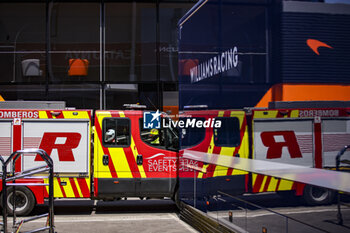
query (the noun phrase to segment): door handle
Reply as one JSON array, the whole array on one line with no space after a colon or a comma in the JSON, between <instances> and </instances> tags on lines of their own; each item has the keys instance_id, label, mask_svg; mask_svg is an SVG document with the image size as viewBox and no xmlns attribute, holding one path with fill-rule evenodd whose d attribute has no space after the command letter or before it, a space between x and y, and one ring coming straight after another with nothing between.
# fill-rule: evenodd
<instances>
[{"instance_id":1,"label":"door handle","mask_svg":"<svg viewBox=\"0 0 350 233\"><path fill-rule=\"evenodd\" d=\"M109 163L109 159L108 155L104 154L106 155L103 155L102 161L103 163L103 165L107 166Z\"/></svg>"},{"instance_id":2,"label":"door handle","mask_svg":"<svg viewBox=\"0 0 350 233\"><path fill-rule=\"evenodd\" d=\"M138 154L136 159L137 165L142 165L143 163L143 156L140 154Z\"/></svg>"}]
</instances>

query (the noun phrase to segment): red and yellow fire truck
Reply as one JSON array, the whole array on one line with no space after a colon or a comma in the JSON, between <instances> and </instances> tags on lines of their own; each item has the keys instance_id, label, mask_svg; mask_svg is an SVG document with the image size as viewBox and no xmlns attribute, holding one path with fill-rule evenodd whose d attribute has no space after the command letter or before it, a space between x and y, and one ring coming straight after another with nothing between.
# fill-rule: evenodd
<instances>
[{"instance_id":1,"label":"red and yellow fire truck","mask_svg":"<svg viewBox=\"0 0 350 233\"><path fill-rule=\"evenodd\" d=\"M287 109L206 110L188 111L181 115L179 121L189 120L190 127L186 127L186 122L177 124L180 135L171 127L162 127L158 129L148 129L144 127L144 110L120 110L102 111L82 110L0 109L0 154L5 159L16 150L31 148L40 148L45 150L54 161L54 198L85 198L111 200L122 197L175 197L179 190L182 199L192 195L195 186L196 190L210 196L219 190L230 193L261 192L274 192L295 190L297 195L302 195L311 204L328 203L332 198L332 192L293 182L200 162L182 158L183 148L212 154L273 161L319 168L334 168L336 152L350 141L350 121L348 108L293 108ZM17 214L28 214L36 204L43 204L48 192L44 186L21 186L16 189L16 210ZM22 171L43 165L41 158L35 155L24 155L14 164L15 172ZM212 119L221 121L220 128L209 122L206 127L198 127L192 119L206 121ZM27 183L47 183L41 178L32 177ZM11 190L9 190L8 205L11 210Z\"/></svg>"},{"instance_id":2,"label":"red and yellow fire truck","mask_svg":"<svg viewBox=\"0 0 350 233\"><path fill-rule=\"evenodd\" d=\"M309 167L335 169L335 158L339 150L350 143L350 112L348 108L298 108L276 109L257 109L252 108L243 110L191 110L183 112L182 119L186 120L195 118L204 121L212 119L221 121L221 127L193 128L180 129L181 150L179 156L181 162L183 149L193 150L210 154L216 154L224 156L230 156L305 166ZM329 203L333 200L334 192L327 190L291 181L283 180L264 175L254 174L230 168L208 164L193 160L190 165L182 165L195 169L189 170L180 169L179 176L180 196L182 200L190 200L197 197L208 197L217 195L217 191L233 194L268 192L278 192L283 195L293 193L302 197L307 203L312 205ZM350 156L348 151L345 156Z\"/></svg>"},{"instance_id":3,"label":"red and yellow fire truck","mask_svg":"<svg viewBox=\"0 0 350 233\"><path fill-rule=\"evenodd\" d=\"M11 153L17 150L31 148L42 148L52 157L54 164L54 198L88 198L108 200L123 197L172 197L176 187L177 167L177 149L173 144L177 136L170 128L166 129L151 130L143 128L143 110L102 111L80 110L46 110L24 109L0 109L0 154L6 160ZM48 195L47 189L41 186L16 187L17 202L16 214L28 214L36 204L43 204L45 199ZM44 165L40 156L27 154L21 157L14 166L16 172ZM33 177L29 183L42 183L47 181ZM8 198L8 205L11 211L12 206L11 189Z\"/></svg>"}]
</instances>

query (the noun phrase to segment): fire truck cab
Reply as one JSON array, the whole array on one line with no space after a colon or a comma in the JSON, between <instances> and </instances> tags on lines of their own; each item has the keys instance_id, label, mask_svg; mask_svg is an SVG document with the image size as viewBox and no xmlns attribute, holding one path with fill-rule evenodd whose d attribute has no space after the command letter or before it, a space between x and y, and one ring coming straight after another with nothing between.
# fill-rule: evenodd
<instances>
[{"instance_id":1,"label":"fire truck cab","mask_svg":"<svg viewBox=\"0 0 350 233\"><path fill-rule=\"evenodd\" d=\"M125 111L96 111L95 118L94 141L94 197L101 198L127 197L131 196L142 197L171 197L175 189L177 173L177 136L176 131L170 128L148 129L144 127L144 122L143 117L144 111L136 110L129 110Z\"/></svg>"}]
</instances>

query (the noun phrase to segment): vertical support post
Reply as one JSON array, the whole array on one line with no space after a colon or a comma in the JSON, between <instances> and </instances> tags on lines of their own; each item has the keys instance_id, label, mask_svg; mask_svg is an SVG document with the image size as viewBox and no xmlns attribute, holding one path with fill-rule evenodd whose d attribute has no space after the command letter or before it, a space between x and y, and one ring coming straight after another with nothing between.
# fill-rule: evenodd
<instances>
[{"instance_id":1,"label":"vertical support post","mask_svg":"<svg viewBox=\"0 0 350 233\"><path fill-rule=\"evenodd\" d=\"M13 186L12 191L12 210L13 214L12 212L13 220L13 225L12 225L15 230L16 220L16 212L15 214L16 206L16 186ZM14 178L15 174L15 170L16 172L15 167L16 167L15 165L17 161L18 156L16 155L13 160L12 167L12 175ZM15 181L17 180L13 180L13 183L17 182Z\"/></svg>"},{"instance_id":2,"label":"vertical support post","mask_svg":"<svg viewBox=\"0 0 350 233\"><path fill-rule=\"evenodd\" d=\"M341 213L340 198L340 194L338 190L337 192L337 217L338 223L339 225L343 225L343 218ZM349 147L350 149L350 145L348 145L343 148L343 149L339 151L336 157L336 171L339 171L339 167L341 162L340 159L341 157L345 152Z\"/></svg>"},{"instance_id":3,"label":"vertical support post","mask_svg":"<svg viewBox=\"0 0 350 233\"><path fill-rule=\"evenodd\" d=\"M3 232L6 233L7 233L7 199L6 201L7 197L6 181L7 169L5 163L2 157L1 158L3 173L2 180L3 178L2 184L3 196L2 194L3 211Z\"/></svg>"},{"instance_id":4,"label":"vertical support post","mask_svg":"<svg viewBox=\"0 0 350 233\"><path fill-rule=\"evenodd\" d=\"M157 107L159 110L163 110L163 103L162 98L163 98L161 86L161 79L160 74L161 76L160 69L160 5L159 7L160 1L158 0L156 0L156 69L157 95Z\"/></svg>"},{"instance_id":5,"label":"vertical support post","mask_svg":"<svg viewBox=\"0 0 350 233\"><path fill-rule=\"evenodd\" d=\"M105 36L105 9L105 4L104 0L100 1L100 62L100 75L99 79L100 85L100 109L106 109L106 87L105 83L106 79L105 74L106 76L106 69L105 64L106 64L105 60L106 58L105 53L106 55L105 44L106 41Z\"/></svg>"},{"instance_id":6,"label":"vertical support post","mask_svg":"<svg viewBox=\"0 0 350 233\"><path fill-rule=\"evenodd\" d=\"M50 233L54 233L54 225L53 218L54 214L53 197L53 165L51 160L48 164L50 169L49 170L49 223L50 227L49 231Z\"/></svg>"},{"instance_id":7,"label":"vertical support post","mask_svg":"<svg viewBox=\"0 0 350 233\"><path fill-rule=\"evenodd\" d=\"M196 188L196 172L198 171L194 170L194 180L193 178L194 182L194 206L196 209L196 201L197 197Z\"/></svg>"}]
</instances>

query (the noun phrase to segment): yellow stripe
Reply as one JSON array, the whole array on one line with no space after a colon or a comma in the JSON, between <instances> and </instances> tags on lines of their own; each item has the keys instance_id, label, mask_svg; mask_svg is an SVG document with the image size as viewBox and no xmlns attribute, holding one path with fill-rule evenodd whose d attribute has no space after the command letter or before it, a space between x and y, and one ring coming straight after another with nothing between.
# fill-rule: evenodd
<instances>
[{"instance_id":1,"label":"yellow stripe","mask_svg":"<svg viewBox=\"0 0 350 233\"><path fill-rule=\"evenodd\" d=\"M220 166L216 166L213 175L213 177L220 176L226 176L228 168L226 167ZM224 147L222 147L219 154L222 155L229 155L233 153L232 148ZM207 153L213 153L214 145L215 147L214 140L214 136L213 134L211 141L210 148L210 152ZM218 117L223 117L225 112L226 111L219 111L218 113Z\"/></svg>"},{"instance_id":2,"label":"yellow stripe","mask_svg":"<svg viewBox=\"0 0 350 233\"><path fill-rule=\"evenodd\" d=\"M118 175L118 177L123 178L133 178L126 156L124 152L123 148L108 148L109 151L114 165Z\"/></svg>"},{"instance_id":3,"label":"yellow stripe","mask_svg":"<svg viewBox=\"0 0 350 233\"><path fill-rule=\"evenodd\" d=\"M39 111L39 118L42 119L47 119L48 117L46 111Z\"/></svg>"},{"instance_id":4,"label":"yellow stripe","mask_svg":"<svg viewBox=\"0 0 350 233\"><path fill-rule=\"evenodd\" d=\"M242 139L241 137L241 145L239 150L238 153L239 154L241 158L249 158L249 148L248 133L247 126L244 132L243 137ZM232 175L242 175L247 174L250 172L246 172L241 170L234 169ZM242 128L245 115L246 114L242 112L239 116L240 122L241 122L240 129Z\"/></svg>"},{"instance_id":5,"label":"yellow stripe","mask_svg":"<svg viewBox=\"0 0 350 233\"><path fill-rule=\"evenodd\" d=\"M268 110L264 111L255 111L254 114L254 118L276 118L277 114L278 114L278 110Z\"/></svg>"},{"instance_id":6,"label":"yellow stripe","mask_svg":"<svg viewBox=\"0 0 350 233\"><path fill-rule=\"evenodd\" d=\"M267 176L264 176L262 184L261 184L259 192L263 192L265 185L265 184L267 180Z\"/></svg>"},{"instance_id":7,"label":"yellow stripe","mask_svg":"<svg viewBox=\"0 0 350 233\"><path fill-rule=\"evenodd\" d=\"M65 182L67 184L63 186L62 186L65 192L67 198L68 197L75 197L73 189L71 184L69 178L61 178L61 182Z\"/></svg>"},{"instance_id":8,"label":"yellow stripe","mask_svg":"<svg viewBox=\"0 0 350 233\"><path fill-rule=\"evenodd\" d=\"M282 191L291 190L293 183L292 181L282 180L281 180L278 190L278 191Z\"/></svg>"},{"instance_id":9,"label":"yellow stripe","mask_svg":"<svg viewBox=\"0 0 350 233\"><path fill-rule=\"evenodd\" d=\"M226 167L220 166L216 166L215 173L214 171L213 177L220 176L226 176L227 174L227 172L228 168Z\"/></svg>"},{"instance_id":10,"label":"yellow stripe","mask_svg":"<svg viewBox=\"0 0 350 233\"><path fill-rule=\"evenodd\" d=\"M61 189L58 181L57 178L54 178L54 197L63 197L63 192L62 194ZM48 189L47 190L48 192Z\"/></svg>"},{"instance_id":11,"label":"yellow stripe","mask_svg":"<svg viewBox=\"0 0 350 233\"><path fill-rule=\"evenodd\" d=\"M202 172L197 171L198 175L197 178L203 178L204 173ZM207 167L210 165L203 165L202 170L203 171L205 171L206 173ZM195 170L194 172L196 172Z\"/></svg>"},{"instance_id":12,"label":"yellow stripe","mask_svg":"<svg viewBox=\"0 0 350 233\"><path fill-rule=\"evenodd\" d=\"M88 111L62 111L64 118L71 119L89 119L89 116Z\"/></svg>"},{"instance_id":13,"label":"yellow stripe","mask_svg":"<svg viewBox=\"0 0 350 233\"><path fill-rule=\"evenodd\" d=\"M213 153L214 145L214 137L212 137L211 140L207 153L211 154ZM198 178L203 178L203 173L199 172L198 173ZM203 165L203 169L207 170L207 168L209 165L208 163L207 165Z\"/></svg>"},{"instance_id":14,"label":"yellow stripe","mask_svg":"<svg viewBox=\"0 0 350 233\"><path fill-rule=\"evenodd\" d=\"M77 180L77 178L74 178L74 181L78 191L80 197L84 197L83 196L81 189ZM87 184L89 184L88 181ZM89 188L89 185L88 186Z\"/></svg>"},{"instance_id":15,"label":"yellow stripe","mask_svg":"<svg viewBox=\"0 0 350 233\"><path fill-rule=\"evenodd\" d=\"M244 133L243 138L241 138L241 146L238 152L240 156L244 158L248 158L249 154L248 143L248 133L247 128ZM237 117L239 120L240 126L240 130L242 129L245 113L242 111L231 111L230 116L231 117ZM236 147L222 147L220 152L220 156L221 155L233 156L234 150L235 152ZM227 175L227 172L228 168L224 167L226 168L218 168L218 175ZM241 170L234 169L232 175L240 175L247 174L249 173Z\"/></svg>"},{"instance_id":16,"label":"yellow stripe","mask_svg":"<svg viewBox=\"0 0 350 233\"><path fill-rule=\"evenodd\" d=\"M278 184L278 179L271 177L270 183L268 187L268 190L266 191L272 192L276 190L277 182Z\"/></svg>"},{"instance_id":17,"label":"yellow stripe","mask_svg":"<svg viewBox=\"0 0 350 233\"><path fill-rule=\"evenodd\" d=\"M135 160L135 162L138 154L137 148L135 144L132 135L131 138L131 147ZM140 171L141 178L146 178L146 174L144 170L143 165L138 165L139 173Z\"/></svg>"},{"instance_id":18,"label":"yellow stripe","mask_svg":"<svg viewBox=\"0 0 350 233\"><path fill-rule=\"evenodd\" d=\"M223 117L224 115L224 111L219 111L218 116L219 117Z\"/></svg>"},{"instance_id":19,"label":"yellow stripe","mask_svg":"<svg viewBox=\"0 0 350 233\"><path fill-rule=\"evenodd\" d=\"M291 112L291 116L289 117L294 118L298 118L299 116L299 110L292 110Z\"/></svg>"},{"instance_id":20,"label":"yellow stripe","mask_svg":"<svg viewBox=\"0 0 350 233\"><path fill-rule=\"evenodd\" d=\"M101 142L98 137L99 136L95 135L95 156L94 165L95 165L97 169L95 169L95 177L98 178L112 178L110 170L108 165L103 165L102 161L103 151Z\"/></svg>"},{"instance_id":21,"label":"yellow stripe","mask_svg":"<svg viewBox=\"0 0 350 233\"><path fill-rule=\"evenodd\" d=\"M133 176L127 160L126 155L123 149L124 148L109 148L110 153L113 163L118 174L118 177L123 178L133 178ZM125 116L124 112L120 111L119 112L120 117L125 117Z\"/></svg>"},{"instance_id":22,"label":"yellow stripe","mask_svg":"<svg viewBox=\"0 0 350 233\"><path fill-rule=\"evenodd\" d=\"M95 144L94 153L94 164L96 169L95 170L95 177L98 178L112 178L110 170L108 165L103 165L102 161L102 157L104 153L103 151L102 144L102 143L99 138L97 133L96 131L94 135L95 141L94 139ZM98 121L102 130L102 121L104 117L111 117L111 114L108 112L101 112L97 115L98 117Z\"/></svg>"}]
</instances>

